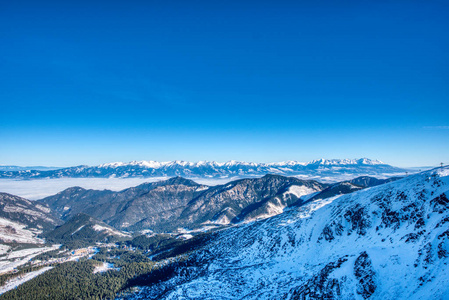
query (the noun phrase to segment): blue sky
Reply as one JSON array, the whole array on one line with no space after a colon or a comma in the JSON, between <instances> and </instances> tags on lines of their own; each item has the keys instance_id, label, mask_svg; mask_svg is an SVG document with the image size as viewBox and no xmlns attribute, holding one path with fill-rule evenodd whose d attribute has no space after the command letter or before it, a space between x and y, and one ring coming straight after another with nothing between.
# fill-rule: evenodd
<instances>
[{"instance_id":1,"label":"blue sky","mask_svg":"<svg viewBox=\"0 0 449 300\"><path fill-rule=\"evenodd\" d=\"M3 1L0 6L0 164L64 166L135 160L207 160L226 161L232 159L259 162L290 160L308 161L319 158L375 158L397 166L423 166L449 162L449 6L447 1L136 1L94 1L89 2Z\"/></svg>"}]
</instances>

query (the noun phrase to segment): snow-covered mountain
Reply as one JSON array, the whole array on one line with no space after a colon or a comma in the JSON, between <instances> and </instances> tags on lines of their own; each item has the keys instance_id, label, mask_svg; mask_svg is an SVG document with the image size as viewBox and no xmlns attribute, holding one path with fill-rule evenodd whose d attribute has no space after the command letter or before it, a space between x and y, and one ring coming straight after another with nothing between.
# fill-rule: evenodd
<instances>
[{"instance_id":1,"label":"snow-covered mountain","mask_svg":"<svg viewBox=\"0 0 449 300\"><path fill-rule=\"evenodd\" d=\"M20 170L10 171L0 170L0 178L21 178L25 179L34 178L91 177L166 177L181 176L189 178L205 178L256 177L268 174L275 174L287 176L302 176L318 178L345 176L351 178L363 175L377 176L404 173L406 170L389 165L377 160L363 159L321 159L306 163L292 161L272 163L256 163L231 161L224 163L202 161L198 162L173 161L169 162L141 161L126 163L119 162L103 164L98 166L81 166L52 170Z\"/></svg>"},{"instance_id":2,"label":"snow-covered mountain","mask_svg":"<svg viewBox=\"0 0 449 300\"><path fill-rule=\"evenodd\" d=\"M341 196L317 200L265 220L239 225L213 234L208 241L192 252L186 252L176 260L172 259L162 270L142 276L133 282L138 286L148 286L126 298L131 299L382 299L446 299L449 294L449 167L424 172L392 182Z\"/></svg>"},{"instance_id":3,"label":"snow-covered mountain","mask_svg":"<svg viewBox=\"0 0 449 300\"><path fill-rule=\"evenodd\" d=\"M328 186L318 182L302 180L297 178L274 175L266 175L260 178L243 179L230 182L224 185L209 187L181 177L176 177L163 181L147 183L117 192L110 191L86 190L79 187L73 187L39 201L53 209L64 220L70 219L79 213L85 213L105 222L119 229L135 230L148 229L159 232L174 231L180 228L197 228L207 226L219 226L242 221L271 216L282 212L284 208L302 199L302 197L322 190Z\"/></svg>"},{"instance_id":4,"label":"snow-covered mountain","mask_svg":"<svg viewBox=\"0 0 449 300\"><path fill-rule=\"evenodd\" d=\"M392 177L385 179L379 179L372 177L362 176L348 181L344 181L333 184L316 194L311 196L309 200L313 200L329 198L334 196L351 193L362 189L375 186L394 181L401 179L401 177Z\"/></svg>"},{"instance_id":5,"label":"snow-covered mountain","mask_svg":"<svg viewBox=\"0 0 449 300\"><path fill-rule=\"evenodd\" d=\"M37 166L30 166L24 167L20 166L8 165L0 165L0 171L22 171L31 170L44 171L60 169L61 168L55 167Z\"/></svg>"},{"instance_id":6,"label":"snow-covered mountain","mask_svg":"<svg viewBox=\"0 0 449 300\"><path fill-rule=\"evenodd\" d=\"M61 222L53 213L47 204L35 202L16 196L5 193L0 193L0 243L10 243L14 242L19 243L40 243L44 242L36 237L43 231L52 229Z\"/></svg>"}]
</instances>

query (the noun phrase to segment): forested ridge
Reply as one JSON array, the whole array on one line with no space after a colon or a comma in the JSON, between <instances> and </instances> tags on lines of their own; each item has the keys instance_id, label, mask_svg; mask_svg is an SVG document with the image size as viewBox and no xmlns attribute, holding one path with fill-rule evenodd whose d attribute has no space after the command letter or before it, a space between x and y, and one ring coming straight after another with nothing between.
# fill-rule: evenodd
<instances>
[{"instance_id":1,"label":"forested ridge","mask_svg":"<svg viewBox=\"0 0 449 300\"><path fill-rule=\"evenodd\" d=\"M29 299L31 300L38 299L114 299L118 293L127 287L128 281L140 275L149 273L158 267L157 265L139 252L133 252L115 249L107 252L103 247L102 250L91 259L85 259L78 261L72 261L55 265L54 268L35 278L0 296L0 299ZM106 260L114 265L118 270L109 270L105 272L98 273L94 273L95 267L100 265Z\"/></svg>"}]
</instances>

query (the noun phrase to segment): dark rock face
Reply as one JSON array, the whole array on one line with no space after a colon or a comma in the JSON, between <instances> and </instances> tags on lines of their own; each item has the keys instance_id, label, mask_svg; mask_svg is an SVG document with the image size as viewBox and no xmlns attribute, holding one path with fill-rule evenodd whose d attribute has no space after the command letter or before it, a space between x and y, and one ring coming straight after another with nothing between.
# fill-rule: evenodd
<instances>
[{"instance_id":1,"label":"dark rock face","mask_svg":"<svg viewBox=\"0 0 449 300\"><path fill-rule=\"evenodd\" d=\"M335 262L328 263L320 272L299 288L295 289L291 292L291 299L294 300L319 299L338 299L341 295L341 282L339 279L330 277L331 273L337 269L339 269L343 263L347 261L347 258L344 257Z\"/></svg>"},{"instance_id":2,"label":"dark rock face","mask_svg":"<svg viewBox=\"0 0 449 300\"><path fill-rule=\"evenodd\" d=\"M449 208L449 200L446 195L445 192L437 197L431 200L431 203L433 207L433 211L441 214L446 210Z\"/></svg>"},{"instance_id":3,"label":"dark rock face","mask_svg":"<svg viewBox=\"0 0 449 300\"><path fill-rule=\"evenodd\" d=\"M333 240L338 236L342 236L344 229L343 225L338 222L334 221L324 227L324 228L318 239L319 242L323 239L329 242Z\"/></svg>"},{"instance_id":4,"label":"dark rock face","mask_svg":"<svg viewBox=\"0 0 449 300\"><path fill-rule=\"evenodd\" d=\"M375 277L376 273L374 272L372 263L366 251L365 251L360 254L355 261L354 266L354 276L358 279L357 288L357 293L361 295L365 299L369 298L375 291L376 289Z\"/></svg>"},{"instance_id":5,"label":"dark rock face","mask_svg":"<svg viewBox=\"0 0 449 300\"><path fill-rule=\"evenodd\" d=\"M347 210L345 214L344 215L345 220L351 225L350 229L348 231L348 236L353 231L354 231L359 235L365 235L367 231L371 224L370 217L365 208L360 205L356 204L351 210Z\"/></svg>"}]
</instances>

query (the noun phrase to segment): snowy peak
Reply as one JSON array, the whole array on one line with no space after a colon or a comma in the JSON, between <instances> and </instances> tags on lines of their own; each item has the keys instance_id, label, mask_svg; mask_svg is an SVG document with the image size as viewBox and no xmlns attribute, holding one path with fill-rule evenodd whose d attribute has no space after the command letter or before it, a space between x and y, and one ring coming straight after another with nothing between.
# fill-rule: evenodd
<instances>
[{"instance_id":1,"label":"snowy peak","mask_svg":"<svg viewBox=\"0 0 449 300\"><path fill-rule=\"evenodd\" d=\"M367 158L357 159L357 164L373 165L377 165L384 164L386 164L381 161L377 160L371 160Z\"/></svg>"},{"instance_id":2,"label":"snowy peak","mask_svg":"<svg viewBox=\"0 0 449 300\"><path fill-rule=\"evenodd\" d=\"M270 163L261 163L230 161L222 163L205 161L194 162L178 161L163 162L147 161L135 161L127 163L120 162L108 163L93 167L81 166L49 171L35 171L31 170L21 171L0 171L0 178L49 178L72 177L117 177L121 178L132 177L169 177L180 176L188 178L213 178L258 177L268 174L276 174L286 176L298 176L310 179L320 179L334 182L352 178L363 175L387 177L393 174L405 173L406 170L394 167L375 160L363 158L359 159L321 159L306 163L293 161Z\"/></svg>"},{"instance_id":3,"label":"snowy peak","mask_svg":"<svg viewBox=\"0 0 449 300\"><path fill-rule=\"evenodd\" d=\"M306 163L306 165L316 165L337 166L358 165L371 165L369 166L378 165L384 165L386 164L378 160L372 160L367 158L355 159L323 159L315 160L309 163Z\"/></svg>"},{"instance_id":4,"label":"snowy peak","mask_svg":"<svg viewBox=\"0 0 449 300\"><path fill-rule=\"evenodd\" d=\"M323 159L314 160L310 162L287 161L285 162L261 163L247 162L232 160L226 162L220 163L213 161L201 161L197 162L175 161L164 162L148 161L133 161L128 163L120 162L108 163L97 166L99 168L116 168L126 166L133 166L144 167L153 169L157 169L169 166L172 167L176 166L187 167L202 167L206 166L213 167L224 167L247 166L276 166L281 167L290 166L329 165L337 166L340 165L384 165L386 164L378 160L372 160L367 158L355 159Z\"/></svg>"}]
</instances>

